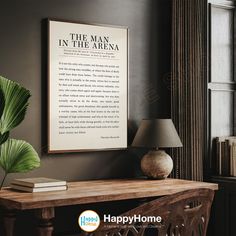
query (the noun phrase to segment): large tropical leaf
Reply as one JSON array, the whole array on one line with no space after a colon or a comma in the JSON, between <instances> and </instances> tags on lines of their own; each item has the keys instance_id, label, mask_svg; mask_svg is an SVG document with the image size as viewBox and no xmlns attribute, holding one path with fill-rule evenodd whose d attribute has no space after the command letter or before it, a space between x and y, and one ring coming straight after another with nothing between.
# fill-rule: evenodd
<instances>
[{"instance_id":1,"label":"large tropical leaf","mask_svg":"<svg viewBox=\"0 0 236 236\"><path fill-rule=\"evenodd\" d=\"M4 95L5 101L5 106L0 121L0 133L3 134L9 131L14 128L22 122L25 116L26 111L28 104L28 100L31 95L30 94L29 90L28 90L21 86L17 83L0 76L0 88L2 91Z\"/></svg>"},{"instance_id":2,"label":"large tropical leaf","mask_svg":"<svg viewBox=\"0 0 236 236\"><path fill-rule=\"evenodd\" d=\"M8 138L9 136L9 132L7 132L3 134L0 133L0 145L4 143Z\"/></svg>"},{"instance_id":3,"label":"large tropical leaf","mask_svg":"<svg viewBox=\"0 0 236 236\"><path fill-rule=\"evenodd\" d=\"M0 90L0 118L1 118L5 105L5 101L4 94L1 88Z\"/></svg>"},{"instance_id":4,"label":"large tropical leaf","mask_svg":"<svg viewBox=\"0 0 236 236\"><path fill-rule=\"evenodd\" d=\"M0 118L1 118L5 105L5 100L4 95L2 90L0 88ZM9 132L7 132L3 134L0 133L0 145L5 142L8 138L9 136Z\"/></svg>"},{"instance_id":5,"label":"large tropical leaf","mask_svg":"<svg viewBox=\"0 0 236 236\"><path fill-rule=\"evenodd\" d=\"M6 142L1 145L0 150L0 166L4 169L6 174L11 173L23 172L27 172L31 170L40 166L40 160L37 153L32 146L28 143L22 140L8 139Z\"/></svg>"}]
</instances>

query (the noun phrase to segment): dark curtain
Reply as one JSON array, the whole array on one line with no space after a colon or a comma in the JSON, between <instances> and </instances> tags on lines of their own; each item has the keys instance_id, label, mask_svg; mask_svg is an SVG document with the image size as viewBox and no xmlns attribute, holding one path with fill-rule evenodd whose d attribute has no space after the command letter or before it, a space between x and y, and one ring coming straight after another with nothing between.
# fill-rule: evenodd
<instances>
[{"instance_id":1,"label":"dark curtain","mask_svg":"<svg viewBox=\"0 0 236 236\"><path fill-rule=\"evenodd\" d=\"M204 158L206 154L206 124L207 78L207 0L173 0L172 11L172 78L171 101L171 115L183 143L183 148L173 149L172 154L174 164L173 177L185 179L199 180L203 180L203 168Z\"/></svg>"}]
</instances>

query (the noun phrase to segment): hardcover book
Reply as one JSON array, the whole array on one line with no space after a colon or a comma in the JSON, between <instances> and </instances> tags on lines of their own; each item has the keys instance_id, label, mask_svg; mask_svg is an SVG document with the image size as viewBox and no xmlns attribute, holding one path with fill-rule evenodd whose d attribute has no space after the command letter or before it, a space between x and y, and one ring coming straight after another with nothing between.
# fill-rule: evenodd
<instances>
[{"instance_id":1,"label":"hardcover book","mask_svg":"<svg viewBox=\"0 0 236 236\"><path fill-rule=\"evenodd\" d=\"M61 186L65 186L67 184L66 181L65 181L54 179L42 177L38 177L34 178L30 178L18 179L12 180L14 181L10 184L24 186L34 188L42 187Z\"/></svg>"},{"instance_id":2,"label":"hardcover book","mask_svg":"<svg viewBox=\"0 0 236 236\"><path fill-rule=\"evenodd\" d=\"M36 187L36 188L24 186L13 184L10 185L12 189L18 190L26 192L32 192L30 193L37 192L43 192L54 191L58 191L67 190L67 185L59 186L43 187Z\"/></svg>"}]
</instances>

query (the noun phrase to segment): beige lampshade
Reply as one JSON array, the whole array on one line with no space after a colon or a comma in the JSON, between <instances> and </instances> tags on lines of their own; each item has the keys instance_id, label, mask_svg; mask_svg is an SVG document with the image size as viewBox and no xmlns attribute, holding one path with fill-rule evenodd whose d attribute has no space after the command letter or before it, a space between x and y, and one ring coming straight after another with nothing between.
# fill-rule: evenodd
<instances>
[{"instance_id":1,"label":"beige lampshade","mask_svg":"<svg viewBox=\"0 0 236 236\"><path fill-rule=\"evenodd\" d=\"M181 147L183 146L178 134L173 123L171 119L143 119L139 127L132 144L133 147L159 148L164 148Z\"/></svg>"}]
</instances>

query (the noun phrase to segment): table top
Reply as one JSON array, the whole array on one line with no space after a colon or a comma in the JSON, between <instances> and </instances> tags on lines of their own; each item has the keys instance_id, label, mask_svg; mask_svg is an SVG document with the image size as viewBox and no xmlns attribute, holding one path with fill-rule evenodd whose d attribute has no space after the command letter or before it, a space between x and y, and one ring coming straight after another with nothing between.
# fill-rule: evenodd
<instances>
[{"instance_id":1,"label":"table top","mask_svg":"<svg viewBox=\"0 0 236 236\"><path fill-rule=\"evenodd\" d=\"M214 190L218 190L218 185L213 183L200 182L168 178L164 180L132 179L120 179L98 180L81 181L68 183L68 190L64 191L56 191L36 193L27 193L18 191L8 188L4 188L0 192L0 205L10 209L18 209L20 210L31 209L64 206L81 204L112 201L152 197L158 197L196 188L208 188Z\"/></svg>"}]
</instances>

